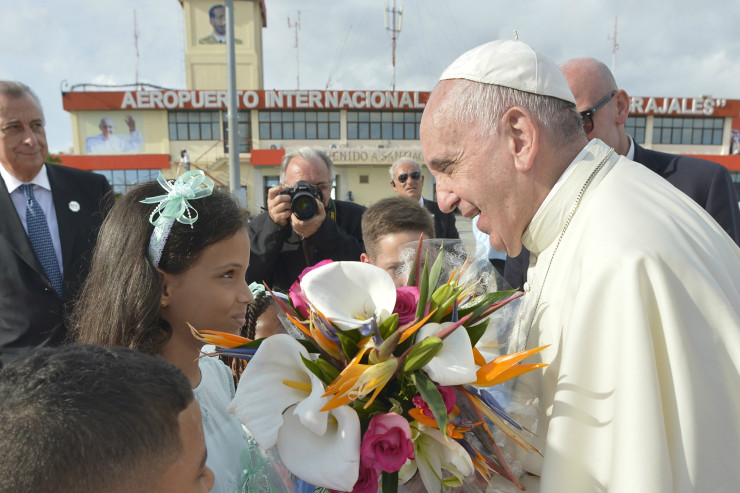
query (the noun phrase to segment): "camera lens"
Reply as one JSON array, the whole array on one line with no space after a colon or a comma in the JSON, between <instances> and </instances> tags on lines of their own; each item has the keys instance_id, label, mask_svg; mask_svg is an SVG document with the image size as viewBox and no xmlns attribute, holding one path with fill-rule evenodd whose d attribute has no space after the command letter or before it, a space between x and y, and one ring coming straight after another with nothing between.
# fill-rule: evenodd
<instances>
[{"instance_id":1,"label":"camera lens","mask_svg":"<svg viewBox=\"0 0 740 493\"><path fill-rule=\"evenodd\" d=\"M318 211L316 200L313 195L307 192L298 192L292 197L291 207L292 211L298 219L304 221L310 219L316 215Z\"/></svg>"}]
</instances>

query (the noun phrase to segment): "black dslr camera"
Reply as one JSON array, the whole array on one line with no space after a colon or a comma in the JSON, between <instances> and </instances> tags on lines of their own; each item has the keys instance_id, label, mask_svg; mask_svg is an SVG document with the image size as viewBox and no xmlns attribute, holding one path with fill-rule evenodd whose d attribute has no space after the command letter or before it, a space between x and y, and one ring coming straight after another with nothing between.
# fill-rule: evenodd
<instances>
[{"instance_id":1,"label":"black dslr camera","mask_svg":"<svg viewBox=\"0 0 740 493\"><path fill-rule=\"evenodd\" d=\"M310 219L316 215L318 211L316 200L317 199L323 202L323 196L319 188L304 181L298 181L294 187L283 190L280 194L291 196L291 209L294 215L300 220L305 221Z\"/></svg>"}]
</instances>

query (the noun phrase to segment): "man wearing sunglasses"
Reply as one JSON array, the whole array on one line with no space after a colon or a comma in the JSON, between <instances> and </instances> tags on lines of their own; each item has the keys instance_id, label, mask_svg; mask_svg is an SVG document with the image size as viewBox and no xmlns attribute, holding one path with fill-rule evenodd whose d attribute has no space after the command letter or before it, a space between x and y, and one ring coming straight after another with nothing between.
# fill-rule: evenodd
<instances>
[{"instance_id":1,"label":"man wearing sunglasses","mask_svg":"<svg viewBox=\"0 0 740 493\"><path fill-rule=\"evenodd\" d=\"M630 101L628 94L623 90L618 88L612 73L606 65L592 58L575 58L560 65L576 100L578 109L583 121L583 127L589 140L598 138L611 147L619 154L645 166L665 179L700 205L712 216L736 243L740 244L740 209L731 176L726 168L714 162L691 157L665 153L643 148L626 133L625 124L628 117ZM528 264L529 252L523 252L517 258L507 260L505 278L513 286L524 286Z\"/></svg>"},{"instance_id":2,"label":"man wearing sunglasses","mask_svg":"<svg viewBox=\"0 0 740 493\"><path fill-rule=\"evenodd\" d=\"M421 165L417 162L409 158L404 157L396 161L391 167L389 171L391 179L390 184L393 189L399 196L403 196L416 201L422 206L426 208L434 217L436 238L450 238L455 239L459 238L459 234L456 228L455 221L455 216L453 212L448 213L442 212L436 202L422 198L422 193L424 177L421 171Z\"/></svg>"}]
</instances>

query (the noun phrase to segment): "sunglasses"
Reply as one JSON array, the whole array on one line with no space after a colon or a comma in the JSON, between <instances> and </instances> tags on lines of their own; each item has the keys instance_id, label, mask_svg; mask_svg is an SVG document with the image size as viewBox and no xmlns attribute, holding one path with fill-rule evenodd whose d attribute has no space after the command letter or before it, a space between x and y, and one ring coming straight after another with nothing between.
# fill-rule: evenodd
<instances>
[{"instance_id":1,"label":"sunglasses","mask_svg":"<svg viewBox=\"0 0 740 493\"><path fill-rule=\"evenodd\" d=\"M583 128L586 134L590 133L594 127L593 117L596 112L605 105L613 98L617 91L612 91L612 92L600 100L593 108L580 112L578 113L581 115L583 122Z\"/></svg>"},{"instance_id":2,"label":"sunglasses","mask_svg":"<svg viewBox=\"0 0 740 493\"><path fill-rule=\"evenodd\" d=\"M405 173L398 175L398 181L402 184L406 182L409 177L414 180L417 181L421 178L421 173L417 171L418 172L406 173Z\"/></svg>"}]
</instances>

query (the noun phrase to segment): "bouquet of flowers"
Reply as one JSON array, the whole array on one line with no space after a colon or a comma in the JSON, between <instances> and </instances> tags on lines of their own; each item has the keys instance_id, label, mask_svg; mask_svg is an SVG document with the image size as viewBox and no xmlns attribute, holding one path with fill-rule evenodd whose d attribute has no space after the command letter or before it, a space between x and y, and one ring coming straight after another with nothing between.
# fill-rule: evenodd
<instances>
[{"instance_id":1,"label":"bouquet of flowers","mask_svg":"<svg viewBox=\"0 0 740 493\"><path fill-rule=\"evenodd\" d=\"M396 289L390 276L381 268L358 262L325 262L304 273L290 291L292 305L275 298L292 324L304 335L299 339L282 333L257 341L211 331L196 332L196 336L218 348L216 352L249 360L229 410L237 416L264 450L276 447L282 461L293 474L314 486L335 491L394 492L418 473L426 491L440 491L462 485L465 478L475 475L486 484L495 473L506 477L521 488L492 437L492 425L527 450L538 452L524 439L522 430L484 389L545 365L518 363L542 348L501 356L487 362L475 346L488 327L489 314L521 295L511 291L475 295L475 282L461 282L465 266L440 282L442 254L430 268L418 261L411 274L413 285Z\"/></svg>"}]
</instances>

